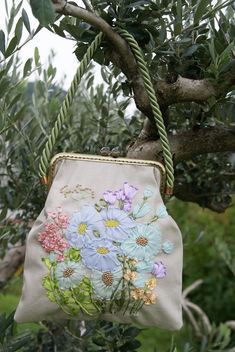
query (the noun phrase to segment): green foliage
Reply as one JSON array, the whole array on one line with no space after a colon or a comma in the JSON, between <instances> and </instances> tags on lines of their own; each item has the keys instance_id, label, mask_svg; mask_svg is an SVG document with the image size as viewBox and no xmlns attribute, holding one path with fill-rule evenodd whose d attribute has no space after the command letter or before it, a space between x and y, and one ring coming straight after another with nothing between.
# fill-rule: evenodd
<instances>
[{"instance_id":1,"label":"green foliage","mask_svg":"<svg viewBox=\"0 0 235 352\"><path fill-rule=\"evenodd\" d=\"M32 8L32 11L34 15L39 21L41 24L41 25L45 26L54 21L55 17L55 14L53 6L51 1L49 0L30 0L30 4Z\"/></svg>"}]
</instances>

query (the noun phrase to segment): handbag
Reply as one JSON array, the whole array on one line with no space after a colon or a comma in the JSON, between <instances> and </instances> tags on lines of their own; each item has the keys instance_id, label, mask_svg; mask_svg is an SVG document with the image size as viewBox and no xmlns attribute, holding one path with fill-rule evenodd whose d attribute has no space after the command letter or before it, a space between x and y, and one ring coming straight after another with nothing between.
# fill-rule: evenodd
<instances>
[{"instance_id":1,"label":"handbag","mask_svg":"<svg viewBox=\"0 0 235 352\"><path fill-rule=\"evenodd\" d=\"M19 323L46 320L75 319L82 320L99 319L124 323L135 323L144 326L156 326L171 330L181 329L182 323L181 293L182 287L182 243L180 231L176 223L168 213L161 194L171 194L174 179L173 174L173 164L165 127L143 56L134 38L124 30L118 32L127 40L135 56L148 93L162 144L165 165L155 161L72 153L60 153L51 158L54 145L67 115L67 110L71 103L78 84L95 51L101 44L102 34L98 35L92 43L83 59L62 105L54 127L42 154L39 167L41 180L48 185L49 190L44 207L27 236L23 291L14 319ZM47 177L49 163L49 173Z\"/></svg>"}]
</instances>

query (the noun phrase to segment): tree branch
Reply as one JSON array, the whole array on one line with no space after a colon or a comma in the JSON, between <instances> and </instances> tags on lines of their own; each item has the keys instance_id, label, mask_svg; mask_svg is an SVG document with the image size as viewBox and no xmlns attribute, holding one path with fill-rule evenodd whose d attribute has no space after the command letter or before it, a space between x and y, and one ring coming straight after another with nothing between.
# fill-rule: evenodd
<instances>
[{"instance_id":1,"label":"tree branch","mask_svg":"<svg viewBox=\"0 0 235 352\"><path fill-rule=\"evenodd\" d=\"M25 255L25 246L17 246L19 247L14 247L9 250L6 254L2 261L0 263L0 289L2 289L13 276L20 266L21 265L23 264Z\"/></svg>"},{"instance_id":2,"label":"tree branch","mask_svg":"<svg viewBox=\"0 0 235 352\"><path fill-rule=\"evenodd\" d=\"M214 126L216 127L200 128L184 132L174 135L169 135L169 140L174 159L175 165L184 160L189 160L198 155L221 152L235 151L235 128L230 128L222 126ZM187 202L193 202L217 212L222 213L231 205L231 196L224 194L219 203L212 191L204 191L198 187L195 183L188 183L176 174L174 189L174 194L177 198ZM146 136L143 132L140 136L129 148L127 155L130 158L138 159L155 160L163 162L162 150L161 145L159 140L149 140L150 132ZM227 174L217 174L215 178L210 183L219 185L226 180L230 182L235 179L235 174L231 172ZM149 125L145 128L149 129Z\"/></svg>"},{"instance_id":3,"label":"tree branch","mask_svg":"<svg viewBox=\"0 0 235 352\"><path fill-rule=\"evenodd\" d=\"M154 86L156 92L159 100L159 104L162 106L167 107L173 104L177 103L186 102L190 102L195 101L193 102L201 103L206 101L212 96L217 97L219 93L212 81L204 79L202 80L197 80L185 78L179 75L177 79L174 83L169 83L163 80L159 80L155 81Z\"/></svg>"},{"instance_id":4,"label":"tree branch","mask_svg":"<svg viewBox=\"0 0 235 352\"><path fill-rule=\"evenodd\" d=\"M54 4L55 9L58 13L75 17L81 19L102 31L112 46L109 51L111 61L118 66L127 77L130 82L131 82L135 101L137 108L151 118L152 116L152 112L150 106L148 97L145 90L143 81L138 71L138 67L135 59L129 46L125 40L104 20L93 12L88 11L85 9L78 6L75 6L69 3L66 4L66 0L52 0Z\"/></svg>"},{"instance_id":5,"label":"tree branch","mask_svg":"<svg viewBox=\"0 0 235 352\"><path fill-rule=\"evenodd\" d=\"M235 84L235 60L232 60L230 64L227 67L226 71L222 72L217 80L207 79L198 80L185 78L179 75L175 82L171 83L161 80L155 80L154 87L161 107L167 107L171 105L176 103L187 102L193 102L201 103L206 101L212 96L216 98L223 96L232 89Z\"/></svg>"},{"instance_id":6,"label":"tree branch","mask_svg":"<svg viewBox=\"0 0 235 352\"><path fill-rule=\"evenodd\" d=\"M152 120L152 112L147 94L145 90L143 81L139 73L136 61L126 41L104 20L93 12L66 2L65 0L52 0L56 11L61 14L72 16L81 19L102 31L112 46L109 51L109 57L111 61L121 69L131 83L137 108ZM218 98L228 92L235 83L235 59L227 67L225 72L222 72L218 80L202 79L204 80L194 80L178 76L175 82L171 83L164 80L155 80L154 86L160 107L164 109L173 104L183 102L189 102L193 101L199 103L205 102L212 96Z\"/></svg>"},{"instance_id":7,"label":"tree branch","mask_svg":"<svg viewBox=\"0 0 235 352\"><path fill-rule=\"evenodd\" d=\"M223 199L219 202L215 197L215 193L214 195L211 191L210 193L198 189L194 184L190 183L186 183L176 177L176 179L174 187L174 195L179 199L185 202L191 202L195 203L204 208L205 208L209 209L218 213L223 213L230 205L231 207L231 197L228 195L224 195ZM234 174L234 178L235 180L235 176Z\"/></svg>"},{"instance_id":8,"label":"tree branch","mask_svg":"<svg viewBox=\"0 0 235 352\"><path fill-rule=\"evenodd\" d=\"M183 160L188 160L198 155L216 152L235 151L235 128L230 128L223 126L214 126L216 127L199 128L174 135L169 135L168 137L175 164L176 164ZM128 149L128 157L150 160L162 160L162 150L160 140L151 140L139 139Z\"/></svg>"}]
</instances>

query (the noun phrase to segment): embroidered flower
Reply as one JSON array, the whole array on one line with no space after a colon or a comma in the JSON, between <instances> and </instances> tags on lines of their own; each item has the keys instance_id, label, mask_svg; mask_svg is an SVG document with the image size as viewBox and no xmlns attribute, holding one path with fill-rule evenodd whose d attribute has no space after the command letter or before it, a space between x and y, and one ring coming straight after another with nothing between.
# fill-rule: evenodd
<instances>
[{"instance_id":1,"label":"embroidered flower","mask_svg":"<svg viewBox=\"0 0 235 352\"><path fill-rule=\"evenodd\" d=\"M145 203L146 204L140 205L142 204L137 203L134 208L133 211L133 215L135 218L139 218L143 217L149 213L151 209L149 205Z\"/></svg>"},{"instance_id":2,"label":"embroidered flower","mask_svg":"<svg viewBox=\"0 0 235 352\"><path fill-rule=\"evenodd\" d=\"M163 263L162 261L158 261L160 262L155 262L152 269L151 273L157 278L164 278L166 275L166 267Z\"/></svg>"},{"instance_id":3,"label":"embroidered flower","mask_svg":"<svg viewBox=\"0 0 235 352\"><path fill-rule=\"evenodd\" d=\"M157 281L155 277L151 277L153 278L150 278L146 284L146 287L151 290L152 290L156 287Z\"/></svg>"},{"instance_id":4,"label":"embroidered flower","mask_svg":"<svg viewBox=\"0 0 235 352\"><path fill-rule=\"evenodd\" d=\"M144 198L147 198L145 199L152 197L152 196L154 193L154 189L150 186L148 186L144 191Z\"/></svg>"},{"instance_id":5,"label":"embroidered flower","mask_svg":"<svg viewBox=\"0 0 235 352\"><path fill-rule=\"evenodd\" d=\"M122 270L118 270L113 272L108 271L104 272L97 271L93 271L91 277L91 282L93 286L95 294L100 298L109 300L114 294L116 299L120 295L122 287L120 284L120 281L122 277Z\"/></svg>"},{"instance_id":6,"label":"embroidered flower","mask_svg":"<svg viewBox=\"0 0 235 352\"><path fill-rule=\"evenodd\" d=\"M48 211L48 217L52 219L54 223L54 225L58 226L60 228L65 229L67 227L68 223L68 216L62 212L62 207L57 207L56 211Z\"/></svg>"},{"instance_id":7,"label":"embroidered flower","mask_svg":"<svg viewBox=\"0 0 235 352\"><path fill-rule=\"evenodd\" d=\"M115 201L117 200L117 196L116 193L108 190L109 191L104 192L103 195L104 200L110 205L114 205Z\"/></svg>"},{"instance_id":8,"label":"embroidered flower","mask_svg":"<svg viewBox=\"0 0 235 352\"><path fill-rule=\"evenodd\" d=\"M136 288L138 289L131 290L131 297L135 300L143 300L146 305L155 304L156 302L156 297L155 293L147 291L146 293L144 289L142 289Z\"/></svg>"},{"instance_id":9,"label":"embroidered flower","mask_svg":"<svg viewBox=\"0 0 235 352\"><path fill-rule=\"evenodd\" d=\"M146 260L153 257L160 251L161 247L161 237L159 228L156 226L140 224L135 227L137 228L132 229L129 236L121 245L123 252L126 256L129 256L135 258Z\"/></svg>"},{"instance_id":10,"label":"embroidered flower","mask_svg":"<svg viewBox=\"0 0 235 352\"><path fill-rule=\"evenodd\" d=\"M129 269L127 269L124 274L124 279L128 281L133 281L135 280L137 276L137 272L133 271L132 271Z\"/></svg>"},{"instance_id":11,"label":"embroidered flower","mask_svg":"<svg viewBox=\"0 0 235 352\"><path fill-rule=\"evenodd\" d=\"M152 292L146 292L143 299L145 304L148 305L155 304L156 302L156 294Z\"/></svg>"},{"instance_id":12,"label":"embroidered flower","mask_svg":"<svg viewBox=\"0 0 235 352\"><path fill-rule=\"evenodd\" d=\"M58 264L57 263L56 272L56 277L58 282L59 288L63 290L71 288L73 288L79 285L83 278L84 273L84 269L81 263L76 263L72 261L65 261L67 262L62 262Z\"/></svg>"},{"instance_id":13,"label":"embroidered flower","mask_svg":"<svg viewBox=\"0 0 235 352\"><path fill-rule=\"evenodd\" d=\"M133 186L128 184L128 182L124 182L123 187L123 189L120 189L115 192L117 199L118 200L122 202L122 206L124 211L129 212L131 209L132 204L132 200L136 194L138 190L137 188Z\"/></svg>"},{"instance_id":14,"label":"embroidered flower","mask_svg":"<svg viewBox=\"0 0 235 352\"><path fill-rule=\"evenodd\" d=\"M136 265L136 270L139 272L146 272L151 273L151 272L153 265L152 261L139 261Z\"/></svg>"},{"instance_id":15,"label":"embroidered flower","mask_svg":"<svg viewBox=\"0 0 235 352\"><path fill-rule=\"evenodd\" d=\"M156 215L157 217L163 219L161 218L165 218L169 216L169 215L166 209L165 205L162 204L162 205L158 207L156 211Z\"/></svg>"},{"instance_id":16,"label":"embroidered flower","mask_svg":"<svg viewBox=\"0 0 235 352\"><path fill-rule=\"evenodd\" d=\"M125 202L124 200L123 209L125 212L130 212L132 206L132 202L128 200L126 200Z\"/></svg>"},{"instance_id":17,"label":"embroidered flower","mask_svg":"<svg viewBox=\"0 0 235 352\"><path fill-rule=\"evenodd\" d=\"M142 300L144 298L145 294L144 289L134 288L136 289L131 290L131 297L135 300Z\"/></svg>"},{"instance_id":18,"label":"embroidered flower","mask_svg":"<svg viewBox=\"0 0 235 352\"><path fill-rule=\"evenodd\" d=\"M173 248L174 247L172 242L171 241L167 241L163 243L162 247L163 251L167 254L170 254L172 252Z\"/></svg>"},{"instance_id":19,"label":"embroidered flower","mask_svg":"<svg viewBox=\"0 0 235 352\"><path fill-rule=\"evenodd\" d=\"M99 213L95 209L90 206L84 206L80 212L74 213L70 219L66 234L66 237L73 246L77 248L82 248L86 240L87 241L96 239L94 232L98 232L100 236L104 236L104 227Z\"/></svg>"},{"instance_id":20,"label":"embroidered flower","mask_svg":"<svg viewBox=\"0 0 235 352\"><path fill-rule=\"evenodd\" d=\"M135 280L133 280L133 285L137 288L144 288L147 283L150 279L151 278L151 274L147 273L140 273L138 272L136 276Z\"/></svg>"},{"instance_id":21,"label":"embroidered flower","mask_svg":"<svg viewBox=\"0 0 235 352\"><path fill-rule=\"evenodd\" d=\"M91 242L86 244L85 243L85 247L81 249L81 254L84 265L91 269L96 269L103 272L109 271L114 272L121 264L117 256L120 252L120 248L112 244L112 242L107 239L96 239Z\"/></svg>"},{"instance_id":22,"label":"embroidered flower","mask_svg":"<svg viewBox=\"0 0 235 352\"><path fill-rule=\"evenodd\" d=\"M49 253L52 252L56 252L58 255L62 252L69 247L69 244L59 231L58 227L53 225L56 225L52 223L53 224L46 224L45 226L46 230L38 235L38 240L41 244L44 250ZM61 256L59 256L57 260L62 260Z\"/></svg>"},{"instance_id":23,"label":"embroidered flower","mask_svg":"<svg viewBox=\"0 0 235 352\"><path fill-rule=\"evenodd\" d=\"M128 217L128 215L123 211L119 209L115 208L107 208L109 209L104 209L100 212L100 216L101 216L103 220L103 224L105 228L106 232L108 238L114 241L121 242L125 239L126 239L131 228L133 228L135 225L134 221Z\"/></svg>"}]
</instances>

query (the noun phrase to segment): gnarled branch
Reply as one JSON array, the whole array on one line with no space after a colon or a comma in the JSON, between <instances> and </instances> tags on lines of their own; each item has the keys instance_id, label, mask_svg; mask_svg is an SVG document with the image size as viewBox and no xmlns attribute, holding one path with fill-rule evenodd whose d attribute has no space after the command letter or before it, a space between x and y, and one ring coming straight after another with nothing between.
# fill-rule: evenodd
<instances>
[{"instance_id":1,"label":"gnarled branch","mask_svg":"<svg viewBox=\"0 0 235 352\"><path fill-rule=\"evenodd\" d=\"M0 289L2 289L8 282L23 263L24 262L25 252L25 246L19 246L21 245L14 247L13 247L8 251L2 261L0 261Z\"/></svg>"},{"instance_id":2,"label":"gnarled branch","mask_svg":"<svg viewBox=\"0 0 235 352\"><path fill-rule=\"evenodd\" d=\"M104 20L93 12L66 2L65 0L52 0L57 12L65 15L69 15L81 19L99 29L104 33L107 39L111 44L110 57L111 61L118 66L127 77L131 84L133 89L135 102L138 109L151 119L152 115L150 104L144 86L143 81L139 73L136 61L129 47L123 38ZM232 60L226 71L221 73L218 80L202 79L203 80L190 79L178 76L175 82L169 83L164 80L155 80L154 85L160 107L165 109L169 106L176 103L193 101L199 103L207 101L212 96L217 98L231 90L235 82L235 60Z\"/></svg>"},{"instance_id":3,"label":"gnarled branch","mask_svg":"<svg viewBox=\"0 0 235 352\"><path fill-rule=\"evenodd\" d=\"M196 128L192 130L168 136L175 163L176 164L183 160L187 160L198 155L216 152L235 151L235 128L230 128L222 126L214 126L216 127L200 128ZM162 160L162 150L160 140L147 140L139 139L128 149L128 157L133 158L137 158L151 160Z\"/></svg>"}]
</instances>

